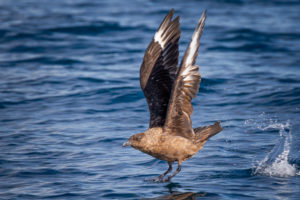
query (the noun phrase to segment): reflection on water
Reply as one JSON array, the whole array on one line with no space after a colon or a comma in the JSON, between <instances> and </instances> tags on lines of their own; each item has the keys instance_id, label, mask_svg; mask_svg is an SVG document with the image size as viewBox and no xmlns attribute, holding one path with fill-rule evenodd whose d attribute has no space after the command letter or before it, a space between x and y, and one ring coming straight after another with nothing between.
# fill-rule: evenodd
<instances>
[{"instance_id":1,"label":"reflection on water","mask_svg":"<svg viewBox=\"0 0 300 200\"><path fill-rule=\"evenodd\" d=\"M161 200L192 200L201 199L197 197L202 197L206 196L206 195L205 191L204 193L186 192L174 192L170 194L165 196L159 196L154 198L150 198L155 200L157 199L158 200L160 199Z\"/></svg>"},{"instance_id":2,"label":"reflection on water","mask_svg":"<svg viewBox=\"0 0 300 200\"><path fill-rule=\"evenodd\" d=\"M205 192L195 193L197 192L182 192L176 191L177 188L181 188L182 186L178 183L171 182L164 187L168 189L168 195L163 195L152 198L146 198L144 199L165 200L190 200L201 199L197 197L203 197L207 195L207 193Z\"/></svg>"}]
</instances>

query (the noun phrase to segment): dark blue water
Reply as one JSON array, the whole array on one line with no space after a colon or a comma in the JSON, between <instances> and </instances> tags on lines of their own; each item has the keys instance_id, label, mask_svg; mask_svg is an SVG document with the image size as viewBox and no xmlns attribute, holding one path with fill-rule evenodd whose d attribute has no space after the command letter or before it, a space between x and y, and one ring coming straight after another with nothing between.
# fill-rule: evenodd
<instances>
[{"instance_id":1,"label":"dark blue water","mask_svg":"<svg viewBox=\"0 0 300 200\"><path fill-rule=\"evenodd\" d=\"M84 0L20 1L1 0L0 5L0 199L143 199L185 198L204 199L299 199L300 193L300 27L300 1L279 0L275 1L212 0L200 1L93 1ZM182 171L169 183L153 183L145 180L158 175L167 169L167 164L131 148L122 148L122 144L130 135L147 130L149 115L147 105L139 85L139 68L145 50L164 16L171 8L175 8L175 14L181 15L182 36L180 42L181 57L203 10L208 8L208 16L200 47L197 63L203 78L199 93L194 101L193 126L208 125L220 119L225 130L211 139L197 155L183 164Z\"/></svg>"}]
</instances>

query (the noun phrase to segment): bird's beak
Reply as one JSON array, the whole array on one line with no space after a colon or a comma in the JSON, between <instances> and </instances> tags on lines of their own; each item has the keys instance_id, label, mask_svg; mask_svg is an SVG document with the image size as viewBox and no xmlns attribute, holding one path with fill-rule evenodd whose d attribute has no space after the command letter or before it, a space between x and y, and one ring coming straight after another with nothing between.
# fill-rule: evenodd
<instances>
[{"instance_id":1,"label":"bird's beak","mask_svg":"<svg viewBox=\"0 0 300 200\"><path fill-rule=\"evenodd\" d=\"M128 141L124 143L123 144L122 146L124 147L129 146L132 144Z\"/></svg>"}]
</instances>

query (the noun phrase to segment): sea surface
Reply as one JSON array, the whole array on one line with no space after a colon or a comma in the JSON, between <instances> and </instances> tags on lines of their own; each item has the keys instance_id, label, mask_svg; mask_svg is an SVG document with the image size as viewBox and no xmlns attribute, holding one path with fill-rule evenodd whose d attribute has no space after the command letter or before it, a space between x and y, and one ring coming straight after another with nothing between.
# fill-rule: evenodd
<instances>
[{"instance_id":1,"label":"sea surface","mask_svg":"<svg viewBox=\"0 0 300 200\"><path fill-rule=\"evenodd\" d=\"M300 199L300 2L291 0L251 0L158 1L134 0L129 1L113 0L94 1L88 0L26 0L22 1L0 0L0 199L184 199L274 199L283 200ZM139 84L139 68L145 51L161 21L171 8L175 8L175 15L181 15L180 57L184 52L197 22L203 11L207 8L207 21L202 37L197 61L202 77L199 93L193 101L194 111L192 118L194 127L208 125L220 120L224 130L209 140L201 151L191 159L183 163L182 171L168 183L156 183L148 181L166 170L168 166L166 162L157 160L132 148L122 148L122 144L133 134L144 131L148 128L149 112L144 96Z\"/></svg>"}]
</instances>

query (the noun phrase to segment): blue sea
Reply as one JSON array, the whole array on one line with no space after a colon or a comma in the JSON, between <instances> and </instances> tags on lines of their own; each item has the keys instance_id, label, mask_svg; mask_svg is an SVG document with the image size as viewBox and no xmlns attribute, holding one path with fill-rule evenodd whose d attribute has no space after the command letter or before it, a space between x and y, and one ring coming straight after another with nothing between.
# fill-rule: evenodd
<instances>
[{"instance_id":1,"label":"blue sea","mask_svg":"<svg viewBox=\"0 0 300 200\"><path fill-rule=\"evenodd\" d=\"M300 199L300 7L300 2L295 0L201 0L149 1L135 0L128 1L114 0L93 1L89 0L26 0L20 1L0 0L0 199L184 199L276 199L281 200ZM207 9L206 25L200 42L199 55L197 60L202 78L199 94L193 100L194 112L192 118L194 127L208 125L220 120L224 130L209 140L201 151L182 165L182 171L168 183L155 183L148 180L164 172L168 167L167 163L131 148L122 148L122 144L133 134L147 130L149 121L148 107L139 83L139 69L145 51L160 23L171 8L175 8L175 15L181 15L180 58L183 55L197 22L203 11Z\"/></svg>"}]
</instances>

